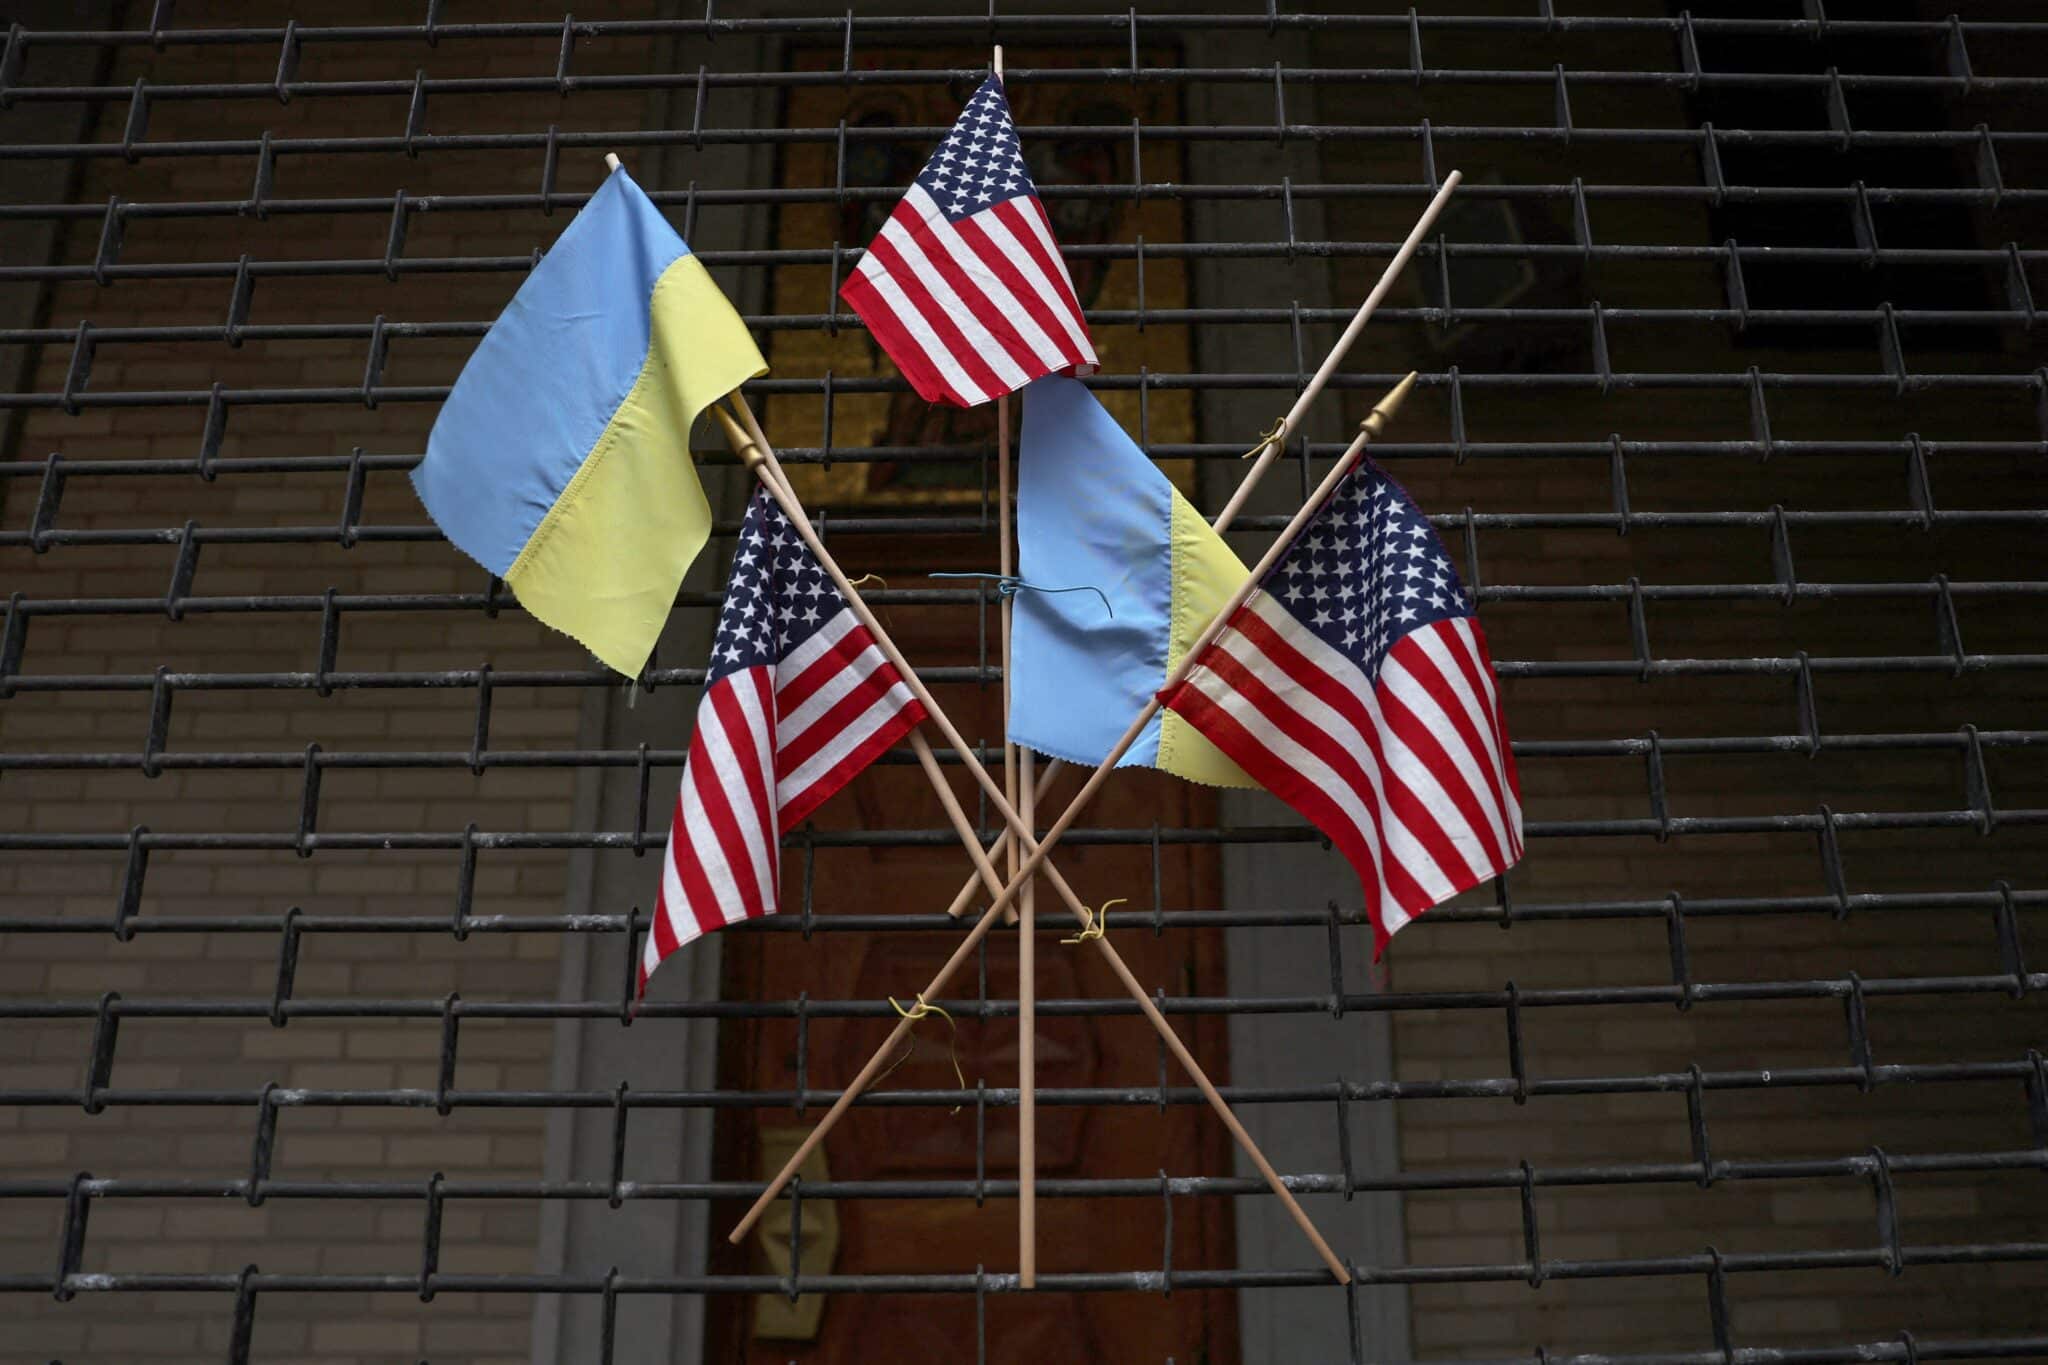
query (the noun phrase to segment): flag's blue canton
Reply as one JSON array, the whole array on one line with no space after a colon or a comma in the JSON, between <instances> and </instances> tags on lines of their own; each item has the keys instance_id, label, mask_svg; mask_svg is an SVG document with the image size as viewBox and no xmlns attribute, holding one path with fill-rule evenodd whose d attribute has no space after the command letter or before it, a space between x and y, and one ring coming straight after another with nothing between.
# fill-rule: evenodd
<instances>
[{"instance_id":1,"label":"flag's blue canton","mask_svg":"<svg viewBox=\"0 0 2048 1365\"><path fill-rule=\"evenodd\" d=\"M946 138L916 179L951 221L957 221L1007 199L1035 195L1035 188L1019 150L1019 140L1000 82L992 76L973 94Z\"/></svg>"},{"instance_id":2,"label":"flag's blue canton","mask_svg":"<svg viewBox=\"0 0 2048 1365\"><path fill-rule=\"evenodd\" d=\"M1305 528L1294 546L1272 569L1263 585L1299 621L1375 679L1386 652L1405 634L1436 622L1474 614L1472 604L1434 529L1401 487L1368 460L1362 460Z\"/></svg>"},{"instance_id":3,"label":"flag's blue canton","mask_svg":"<svg viewBox=\"0 0 2048 1365\"><path fill-rule=\"evenodd\" d=\"M845 601L766 490L757 488L744 517L721 615L715 633L707 685L737 671L779 661L845 606Z\"/></svg>"}]
</instances>

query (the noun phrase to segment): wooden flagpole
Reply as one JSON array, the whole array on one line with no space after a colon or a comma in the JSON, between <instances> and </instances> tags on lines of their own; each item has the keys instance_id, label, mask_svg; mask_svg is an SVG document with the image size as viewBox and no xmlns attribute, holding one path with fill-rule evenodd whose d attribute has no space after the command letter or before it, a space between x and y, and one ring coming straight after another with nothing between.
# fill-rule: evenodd
<instances>
[{"instance_id":1,"label":"wooden flagpole","mask_svg":"<svg viewBox=\"0 0 2048 1365\"><path fill-rule=\"evenodd\" d=\"M1288 412L1253 450L1258 456L1243 477L1237 490L1212 522L1212 529L1220 534L1227 530L1290 438L1429 231L1463 178L1461 172L1453 169L1433 197L1338 340ZM962 916L978 892L978 878L970 874L948 912L952 917ZM1041 770L1037 788L1026 793L1033 801L1044 795L1063 767L1063 761L1054 758ZM1008 855L1014 873L1016 855L1006 828L988 850L991 859Z\"/></svg>"},{"instance_id":2,"label":"wooden flagpole","mask_svg":"<svg viewBox=\"0 0 2048 1365\"><path fill-rule=\"evenodd\" d=\"M1005 395L997 399L999 486L999 568L1001 577L1007 579L1014 575L1016 563L1013 525L1012 480L1009 397ZM1003 756L1005 796L1014 806L1018 800L1017 748L1007 738L1010 704L1011 639L1013 596L1004 591L1000 595L1000 654L1003 679L1001 716L1004 732ZM1010 856L1010 872L1014 875L1017 858L1013 849Z\"/></svg>"},{"instance_id":3,"label":"wooden flagpole","mask_svg":"<svg viewBox=\"0 0 2048 1365\"><path fill-rule=\"evenodd\" d=\"M729 395L748 428L744 430L722 405L712 409L733 449L769 492L877 644L1022 845L1027 855L1018 878L1003 886L970 823L955 823L995 899L922 995L934 996L1010 902L1023 881L1040 872L1084 927L1094 919L1056 867L1047 862L1040 845L1002 791L820 541L788 487L743 395ZM1295 1221L1339 1283L1350 1283L1349 1271L1324 1240L1216 1088L1107 939L1091 940ZM899 1045L911 1022L905 1019L847 1087L728 1236L737 1245L843 1113L880 1070L887 1052ZM1061 835L1113 763L1098 771L1055 828ZM938 784L942 802L955 802L948 786ZM919 733L912 731L913 748L924 744ZM1125 749L1135 737L1135 728L1122 742ZM1385 420L1379 408L1369 422ZM1395 392L1404 395L1413 377ZM1296 520L1306 521L1310 508Z\"/></svg>"},{"instance_id":4,"label":"wooden flagpole","mask_svg":"<svg viewBox=\"0 0 2048 1365\"><path fill-rule=\"evenodd\" d=\"M1027 881L1018 895L1020 1132L1019 1191L1020 1284L1025 1288L1036 1287L1036 1140L1035 1047L1036 1008L1035 993L1035 878ZM1036 803L1032 752L1019 750L1020 813L1027 827L1035 829ZM1018 845L1011 841L1013 859Z\"/></svg>"},{"instance_id":5,"label":"wooden flagpole","mask_svg":"<svg viewBox=\"0 0 2048 1365\"><path fill-rule=\"evenodd\" d=\"M1019 1281L1022 1288L1036 1287L1036 1245L1035 908L1034 884L1027 885L1012 916L1018 922L1019 1074ZM1013 594L1003 593L1000 607L1003 680L1004 772L1005 795L1030 824L1034 805L1028 756L1021 762L1018 747L1008 741L1012 670L1011 657ZM1013 529L1010 398L1008 393L997 398L999 453L1001 573L1006 579L1016 573L1016 550ZM992 46L992 72L998 83L1004 80L1004 48L999 44ZM1009 874L1015 877L1021 860L1018 842L1008 843L1007 864Z\"/></svg>"},{"instance_id":6,"label":"wooden flagpole","mask_svg":"<svg viewBox=\"0 0 2048 1365\"><path fill-rule=\"evenodd\" d=\"M1019 1031L1018 1059L1019 1109L1019 1278L1022 1289L1036 1287L1036 1252L1035 905L1035 882L1027 885L1017 900ZM1012 680L1012 623L1014 595L1004 591L1000 603L1003 747L1005 795L1031 828L1035 807L1030 764L1008 738ZM997 398L999 489L1000 572L1006 580L1016 572L1016 547L1014 534L1012 436L1010 396ZM1020 866L1019 844L1010 840L1007 861L1008 874L1014 878ZM971 840L979 849L979 835ZM1000 49L996 66L1000 75Z\"/></svg>"},{"instance_id":7,"label":"wooden flagpole","mask_svg":"<svg viewBox=\"0 0 2048 1365\"><path fill-rule=\"evenodd\" d=\"M1035 877L1016 898L1011 916L1017 924L1019 1021L1018 1066L1019 1106L1018 1208L1019 1284L1022 1289L1036 1288L1036 1182L1035 969ZM1001 660L1003 675L1004 793L1032 829L1035 809L1030 756L1008 740L1012 679L1013 594L1005 592L1000 601ZM1017 551L1014 530L1012 431L1009 394L996 399L998 421L1000 573L1006 579L1015 574ZM936 790L946 784L920 737L912 741ZM1007 843L1007 873L1016 877L1022 859L1016 839ZM994 69L999 80L1002 74L1001 47L995 49ZM980 836L970 829L966 837L977 850Z\"/></svg>"},{"instance_id":8,"label":"wooden flagpole","mask_svg":"<svg viewBox=\"0 0 2048 1365\"><path fill-rule=\"evenodd\" d=\"M1311 380L1276 427L1262 439L1254 465L1217 518L1216 529L1222 529L1234 520L1267 468L1277 458L1308 411L1434 223L1463 178L1460 171L1452 169L1402 244Z\"/></svg>"},{"instance_id":9,"label":"wooden flagpole","mask_svg":"<svg viewBox=\"0 0 2048 1365\"><path fill-rule=\"evenodd\" d=\"M1035 881L1027 884L1017 903L1019 1028L1019 1282L1023 1289L1035 1288L1036 1274ZM1030 826L1035 808L1030 759L1008 740L1012 672L1011 653L1013 594L1003 593L1000 606L1003 680L1004 772L1005 794ZM997 399L1000 503L1001 573L1006 579L1015 573L1016 552L1013 529L1010 397L1006 394ZM1001 44L992 48L992 72L999 83L1004 79L1004 56ZM1008 845L1007 865L1010 876L1016 876L1020 861L1019 846L1014 839Z\"/></svg>"}]
</instances>

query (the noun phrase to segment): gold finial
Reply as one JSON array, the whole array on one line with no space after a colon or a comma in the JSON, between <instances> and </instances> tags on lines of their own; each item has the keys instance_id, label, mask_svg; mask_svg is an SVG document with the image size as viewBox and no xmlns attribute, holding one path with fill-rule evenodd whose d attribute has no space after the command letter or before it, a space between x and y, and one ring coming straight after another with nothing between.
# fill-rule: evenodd
<instances>
[{"instance_id":1,"label":"gold finial","mask_svg":"<svg viewBox=\"0 0 2048 1365\"><path fill-rule=\"evenodd\" d=\"M1403 402L1417 381L1417 372L1411 371L1373 408L1368 416L1361 424L1361 429L1369 438L1377 438Z\"/></svg>"},{"instance_id":2,"label":"gold finial","mask_svg":"<svg viewBox=\"0 0 2048 1365\"><path fill-rule=\"evenodd\" d=\"M740 425L723 404L713 404L711 411L722 426L729 444L740 459L750 470L758 468L765 462L765 458L756 442Z\"/></svg>"}]
</instances>

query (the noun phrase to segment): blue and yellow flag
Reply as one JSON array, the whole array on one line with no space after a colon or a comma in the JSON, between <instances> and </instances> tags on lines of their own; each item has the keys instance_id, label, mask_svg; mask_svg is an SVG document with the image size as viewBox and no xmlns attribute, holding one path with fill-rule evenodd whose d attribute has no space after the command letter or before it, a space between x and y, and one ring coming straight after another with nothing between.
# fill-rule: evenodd
<instances>
[{"instance_id":1,"label":"blue and yellow flag","mask_svg":"<svg viewBox=\"0 0 2048 1365\"><path fill-rule=\"evenodd\" d=\"M1114 614L1092 593L1018 592L1013 608L1009 740L1041 753L1086 765L1099 764L1249 571L1080 382L1052 375L1029 384L1024 393L1018 480L1020 578L1040 587L1093 586L1106 596ZM1118 766L1149 766L1207 785L1254 788L1258 785L1178 715L1164 711L1152 721Z\"/></svg>"},{"instance_id":2,"label":"blue and yellow flag","mask_svg":"<svg viewBox=\"0 0 2048 1365\"><path fill-rule=\"evenodd\" d=\"M434 426L413 486L447 538L507 584L536 618L576 639L613 670L636 676L652 651L685 573L708 539L711 513L689 453L690 428L703 409L767 367L741 319L687 245L625 172L615 170L529 276L469 359Z\"/></svg>"}]
</instances>

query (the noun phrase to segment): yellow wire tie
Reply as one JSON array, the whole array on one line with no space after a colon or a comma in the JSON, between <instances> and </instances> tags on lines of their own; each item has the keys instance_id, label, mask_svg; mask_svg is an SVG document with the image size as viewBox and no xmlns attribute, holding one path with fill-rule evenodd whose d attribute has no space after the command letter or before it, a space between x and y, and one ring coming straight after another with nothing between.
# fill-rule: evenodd
<instances>
[{"instance_id":1,"label":"yellow wire tie","mask_svg":"<svg viewBox=\"0 0 2048 1365\"><path fill-rule=\"evenodd\" d=\"M1127 898L1114 898L1103 903L1099 910L1087 911L1087 907L1082 907L1087 913L1087 919L1083 928L1077 936L1059 940L1064 945L1078 945L1089 941L1103 938L1106 931L1106 917L1108 908L1114 904L1128 903Z\"/></svg>"},{"instance_id":2,"label":"yellow wire tie","mask_svg":"<svg viewBox=\"0 0 2048 1365\"><path fill-rule=\"evenodd\" d=\"M1260 441L1242 455L1240 459L1249 459L1258 455L1268 447L1283 437L1286 420L1284 416L1275 421L1269 429L1262 434Z\"/></svg>"},{"instance_id":3,"label":"yellow wire tie","mask_svg":"<svg viewBox=\"0 0 2048 1365\"><path fill-rule=\"evenodd\" d=\"M927 1002L919 992L913 1006L906 1008L892 996L886 998L898 1015L913 1024L932 1015L937 1015L945 1021L949 1029L949 1059L955 1071L959 1087L963 1092L966 1088L964 1073L958 1058L957 1045L957 1023L943 1007ZM915 1038L912 1037L910 1051L884 1074L884 1078L907 1060L915 1049ZM958 1115L961 1106L956 1105L950 1113Z\"/></svg>"},{"instance_id":4,"label":"yellow wire tie","mask_svg":"<svg viewBox=\"0 0 2048 1365\"><path fill-rule=\"evenodd\" d=\"M858 579L850 580L848 586L857 593L860 588L872 582L879 585L884 590L888 589L887 581L881 575L870 572L864 574ZM885 627L893 627L894 623L887 604L883 604L876 613Z\"/></svg>"}]
</instances>

